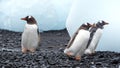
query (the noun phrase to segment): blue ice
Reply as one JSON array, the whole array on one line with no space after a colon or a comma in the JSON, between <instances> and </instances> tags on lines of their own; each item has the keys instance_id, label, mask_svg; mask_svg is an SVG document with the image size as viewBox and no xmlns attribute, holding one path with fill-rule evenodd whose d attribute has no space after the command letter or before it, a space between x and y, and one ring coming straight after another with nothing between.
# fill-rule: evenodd
<instances>
[{"instance_id":1,"label":"blue ice","mask_svg":"<svg viewBox=\"0 0 120 68\"><path fill-rule=\"evenodd\" d=\"M25 22L20 20L20 18L24 17L28 15L31 15L35 17L38 23L40 29L39 30L41 31L56 30L64 29L65 27L66 18L67 18L70 7L72 3L72 0L0 0L0 25L1 23L0 28L5 29L11 30L14 31L18 31L22 32L24 28Z\"/></svg>"},{"instance_id":2,"label":"blue ice","mask_svg":"<svg viewBox=\"0 0 120 68\"><path fill-rule=\"evenodd\" d=\"M98 44L97 50L102 51L113 51L120 52L120 35L119 37L120 33L120 25L119 27L120 23L120 0L89 0L91 1L87 0L76 0L74 1L69 14L67 19L66 26L68 31L71 37L75 31L75 29L76 31L78 27L83 23L89 22L90 23L95 23L101 20L103 20L110 23L109 24L109 25L104 26L103 33L102 37L101 38L99 43Z\"/></svg>"},{"instance_id":3,"label":"blue ice","mask_svg":"<svg viewBox=\"0 0 120 68\"><path fill-rule=\"evenodd\" d=\"M0 0L0 28L3 29L7 29L9 30L22 32L24 28L25 22L26 21L22 21L19 19L28 15L33 15L36 19L38 23L40 29L38 30L42 31L53 30L58 30L62 29L67 28L69 35L72 36L73 34L82 23L87 23L85 22L93 23L98 22L96 21L103 20L109 22L109 25L104 26L103 34L98 45L97 50L104 51L113 51L120 52L120 31L119 32L120 26L120 0Z\"/></svg>"}]
</instances>

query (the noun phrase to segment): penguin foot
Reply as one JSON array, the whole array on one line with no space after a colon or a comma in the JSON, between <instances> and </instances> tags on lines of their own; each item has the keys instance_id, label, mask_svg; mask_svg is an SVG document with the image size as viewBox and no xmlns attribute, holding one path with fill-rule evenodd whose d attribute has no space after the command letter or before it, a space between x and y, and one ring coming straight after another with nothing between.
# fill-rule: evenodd
<instances>
[{"instance_id":1,"label":"penguin foot","mask_svg":"<svg viewBox=\"0 0 120 68\"><path fill-rule=\"evenodd\" d=\"M26 48L22 48L22 53L26 53L27 51L27 49Z\"/></svg>"},{"instance_id":2,"label":"penguin foot","mask_svg":"<svg viewBox=\"0 0 120 68\"><path fill-rule=\"evenodd\" d=\"M79 56L75 56L75 60L80 61L81 59L81 57Z\"/></svg>"},{"instance_id":3,"label":"penguin foot","mask_svg":"<svg viewBox=\"0 0 120 68\"><path fill-rule=\"evenodd\" d=\"M70 57L72 56L72 53L71 52L67 52L66 55Z\"/></svg>"},{"instance_id":4,"label":"penguin foot","mask_svg":"<svg viewBox=\"0 0 120 68\"><path fill-rule=\"evenodd\" d=\"M89 55L93 55L91 56L95 55L95 51L93 52Z\"/></svg>"},{"instance_id":5,"label":"penguin foot","mask_svg":"<svg viewBox=\"0 0 120 68\"><path fill-rule=\"evenodd\" d=\"M36 49L32 48L31 47L30 52L34 53L32 52L35 52L35 50Z\"/></svg>"},{"instance_id":6,"label":"penguin foot","mask_svg":"<svg viewBox=\"0 0 120 68\"><path fill-rule=\"evenodd\" d=\"M89 55L92 54L91 50L87 49L86 51L85 49L85 54Z\"/></svg>"}]
</instances>

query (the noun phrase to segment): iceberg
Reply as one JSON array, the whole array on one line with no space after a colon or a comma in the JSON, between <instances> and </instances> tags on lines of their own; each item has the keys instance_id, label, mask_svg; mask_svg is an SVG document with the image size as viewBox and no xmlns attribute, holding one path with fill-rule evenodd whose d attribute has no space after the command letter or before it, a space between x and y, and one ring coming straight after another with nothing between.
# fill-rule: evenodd
<instances>
[{"instance_id":1,"label":"iceberg","mask_svg":"<svg viewBox=\"0 0 120 68\"><path fill-rule=\"evenodd\" d=\"M86 23L87 22L91 23L95 23L101 20L103 20L109 23L109 25L105 26L104 25L103 34L101 38L99 44L98 42L98 46L96 50L101 51L113 51L120 52L120 38L119 34L120 36L120 30L119 32L120 26L119 27L120 23L120 0L89 0L91 1L87 0L75 0L73 3L66 22L66 27L70 36L70 38L73 34L82 23Z\"/></svg>"},{"instance_id":2,"label":"iceberg","mask_svg":"<svg viewBox=\"0 0 120 68\"><path fill-rule=\"evenodd\" d=\"M0 25L1 23L0 28L3 29L7 29L9 30L22 32L24 28L25 22L24 22L19 19L28 15L31 15L35 17L38 23L40 29L39 30L41 31L56 30L64 29L65 27L66 18L67 18L70 7L72 3L72 0L0 0Z\"/></svg>"},{"instance_id":3,"label":"iceberg","mask_svg":"<svg viewBox=\"0 0 120 68\"><path fill-rule=\"evenodd\" d=\"M37 21L39 26L39 30L42 32L43 31L54 30L58 30L62 29L67 28L69 35L72 36L73 34L82 23L86 23L87 22L91 23L95 23L101 20L103 20L109 23L109 25L105 26L102 37L101 37L97 50L102 50L115 51L120 52L119 46L120 42L120 33L119 29L120 29L119 25L120 19L119 21L120 15L120 7L119 9L120 4L120 0L82 0L0 0L0 29L5 29L14 31L21 32L24 30L25 21L22 21L19 19L28 15L31 15L35 17Z\"/></svg>"}]
</instances>

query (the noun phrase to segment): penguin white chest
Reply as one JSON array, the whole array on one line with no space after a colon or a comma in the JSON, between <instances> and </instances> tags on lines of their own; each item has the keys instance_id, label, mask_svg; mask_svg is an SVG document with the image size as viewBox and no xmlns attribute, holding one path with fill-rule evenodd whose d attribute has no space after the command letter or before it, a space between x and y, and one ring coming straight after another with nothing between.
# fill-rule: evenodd
<instances>
[{"instance_id":1,"label":"penguin white chest","mask_svg":"<svg viewBox=\"0 0 120 68\"><path fill-rule=\"evenodd\" d=\"M23 47L27 49L36 48L38 46L39 38L37 31L38 28L36 24L31 24L33 25L26 24L25 27L24 31L22 35L22 43L21 41L22 47Z\"/></svg>"},{"instance_id":2,"label":"penguin white chest","mask_svg":"<svg viewBox=\"0 0 120 68\"><path fill-rule=\"evenodd\" d=\"M80 56L81 55L83 54L85 49L87 45L87 43L89 39L90 35L89 31L84 30L80 30L77 35L74 41L69 49L73 54L74 55L78 54L78 52Z\"/></svg>"},{"instance_id":3,"label":"penguin white chest","mask_svg":"<svg viewBox=\"0 0 120 68\"><path fill-rule=\"evenodd\" d=\"M94 53L95 50L100 39L102 35L103 30L99 28L98 28L93 37L88 47L85 52L85 54L89 54Z\"/></svg>"},{"instance_id":4,"label":"penguin white chest","mask_svg":"<svg viewBox=\"0 0 120 68\"><path fill-rule=\"evenodd\" d=\"M98 44L99 41L102 35L103 30L98 28L94 36L93 35L93 40L92 41L95 45Z\"/></svg>"}]
</instances>

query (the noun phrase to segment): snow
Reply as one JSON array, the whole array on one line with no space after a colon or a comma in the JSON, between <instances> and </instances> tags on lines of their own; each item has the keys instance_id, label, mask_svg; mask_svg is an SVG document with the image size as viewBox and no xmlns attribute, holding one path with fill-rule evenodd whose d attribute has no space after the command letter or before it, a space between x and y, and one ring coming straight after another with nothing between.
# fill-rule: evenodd
<instances>
[{"instance_id":1,"label":"snow","mask_svg":"<svg viewBox=\"0 0 120 68\"><path fill-rule=\"evenodd\" d=\"M72 0L64 0L66 1L62 0L30 0L32 1L28 0L1 0L0 3L0 16L1 14L0 19L0 28L5 29L11 30L14 31L18 31L22 32L24 28L25 22L20 20L20 18L24 17L28 15L31 15L35 17L38 23L40 30L41 31L53 30L57 30L64 29L65 27L66 18L67 18L70 7L72 3Z\"/></svg>"},{"instance_id":2,"label":"snow","mask_svg":"<svg viewBox=\"0 0 120 68\"><path fill-rule=\"evenodd\" d=\"M75 0L71 8L69 15L67 19L66 26L68 31L71 37L73 34L82 23L86 23L87 22L91 23L95 23L101 20L103 20L110 23L109 24L109 25L104 26L103 34L101 38L99 43L98 44L97 50L102 51L108 51L106 50L120 52L120 48L119 50L120 46L119 47L120 43L120 30L119 32L120 26L119 27L120 21L120 0L90 0L92 1L86 0Z\"/></svg>"}]
</instances>

